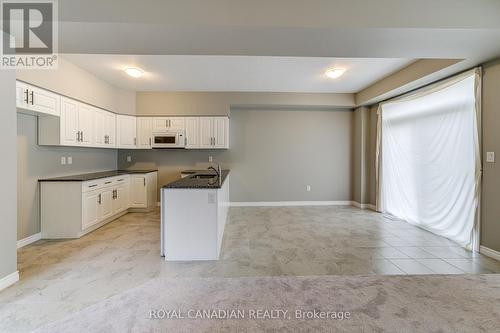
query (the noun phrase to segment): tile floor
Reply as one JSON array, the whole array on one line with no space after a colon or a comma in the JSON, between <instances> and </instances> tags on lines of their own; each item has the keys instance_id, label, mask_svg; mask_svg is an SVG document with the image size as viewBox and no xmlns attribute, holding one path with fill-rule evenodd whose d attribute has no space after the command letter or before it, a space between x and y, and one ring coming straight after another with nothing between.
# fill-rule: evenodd
<instances>
[{"instance_id":1,"label":"tile floor","mask_svg":"<svg viewBox=\"0 0 500 333\"><path fill-rule=\"evenodd\" d=\"M203 262L165 262L159 255L159 212L146 213L131 213L77 240L51 241L39 241L18 251L18 263L21 279L17 284L0 292L0 331L10 331L1 325L22 331L56 319L157 278L182 277L235 277L336 275L500 273L500 263L476 253L466 251L449 241L403 222L388 219L377 213L352 207L325 207L276 207L230 208L230 219L227 223L220 260Z\"/></svg>"}]
</instances>

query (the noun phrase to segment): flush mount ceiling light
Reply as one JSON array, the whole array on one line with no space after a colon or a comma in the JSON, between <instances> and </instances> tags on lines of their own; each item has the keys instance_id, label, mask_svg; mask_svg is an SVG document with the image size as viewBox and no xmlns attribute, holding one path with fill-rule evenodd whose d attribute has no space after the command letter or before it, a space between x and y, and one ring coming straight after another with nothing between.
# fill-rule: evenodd
<instances>
[{"instance_id":1,"label":"flush mount ceiling light","mask_svg":"<svg viewBox=\"0 0 500 333\"><path fill-rule=\"evenodd\" d=\"M325 75L330 78L335 79L339 78L340 77L345 73L346 69L342 68L332 68L334 69L330 69L325 72Z\"/></svg>"},{"instance_id":2,"label":"flush mount ceiling light","mask_svg":"<svg viewBox=\"0 0 500 333\"><path fill-rule=\"evenodd\" d=\"M125 73L126 73L130 76L136 78L138 78L142 76L144 72L142 69L133 67L129 67L124 69Z\"/></svg>"}]
</instances>

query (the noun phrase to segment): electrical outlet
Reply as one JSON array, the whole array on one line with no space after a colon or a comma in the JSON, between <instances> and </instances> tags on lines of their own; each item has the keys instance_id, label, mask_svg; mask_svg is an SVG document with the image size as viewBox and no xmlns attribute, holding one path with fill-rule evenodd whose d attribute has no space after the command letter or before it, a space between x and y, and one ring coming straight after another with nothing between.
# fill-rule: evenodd
<instances>
[{"instance_id":1,"label":"electrical outlet","mask_svg":"<svg viewBox=\"0 0 500 333\"><path fill-rule=\"evenodd\" d=\"M311 186L309 185L306 186L306 191L309 191L307 192L311 191Z\"/></svg>"},{"instance_id":2,"label":"electrical outlet","mask_svg":"<svg viewBox=\"0 0 500 333\"><path fill-rule=\"evenodd\" d=\"M70 156L68 157L67 158L67 164L70 165L71 165L73 161L72 162L72 157Z\"/></svg>"},{"instance_id":3,"label":"electrical outlet","mask_svg":"<svg viewBox=\"0 0 500 333\"><path fill-rule=\"evenodd\" d=\"M126 160L127 162L131 162L132 160L131 156L127 156Z\"/></svg>"},{"instance_id":4,"label":"electrical outlet","mask_svg":"<svg viewBox=\"0 0 500 333\"><path fill-rule=\"evenodd\" d=\"M209 162L213 162L213 157L211 156L209 156L208 159Z\"/></svg>"},{"instance_id":5,"label":"electrical outlet","mask_svg":"<svg viewBox=\"0 0 500 333\"><path fill-rule=\"evenodd\" d=\"M486 162L490 163L494 163L495 161L495 152L487 152L486 155Z\"/></svg>"},{"instance_id":6,"label":"electrical outlet","mask_svg":"<svg viewBox=\"0 0 500 333\"><path fill-rule=\"evenodd\" d=\"M66 165L66 157L62 156L60 161L61 165Z\"/></svg>"}]
</instances>

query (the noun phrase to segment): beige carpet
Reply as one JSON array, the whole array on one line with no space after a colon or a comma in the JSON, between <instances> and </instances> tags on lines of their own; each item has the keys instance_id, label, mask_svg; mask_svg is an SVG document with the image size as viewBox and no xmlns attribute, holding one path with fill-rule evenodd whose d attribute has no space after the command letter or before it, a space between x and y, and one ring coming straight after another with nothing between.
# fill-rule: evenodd
<instances>
[{"instance_id":1,"label":"beige carpet","mask_svg":"<svg viewBox=\"0 0 500 333\"><path fill-rule=\"evenodd\" d=\"M84 309L60 321L39 328L37 332L230 332L279 331L379 332L500 332L500 275L429 275L425 276L345 276L289 277L225 278L159 278ZM239 314L246 317L237 319L167 319L166 313L158 310L179 310L176 315L185 316L196 314L195 310L241 310ZM345 312L350 312L350 319L295 319L296 310L312 311ZM279 319L269 319L265 316L279 312L257 312L257 310L281 310ZM150 319L150 310L156 311L156 315L165 319ZM255 317L260 313L263 319L248 318L252 312ZM229 312L219 312L217 316L229 315Z\"/></svg>"}]
</instances>

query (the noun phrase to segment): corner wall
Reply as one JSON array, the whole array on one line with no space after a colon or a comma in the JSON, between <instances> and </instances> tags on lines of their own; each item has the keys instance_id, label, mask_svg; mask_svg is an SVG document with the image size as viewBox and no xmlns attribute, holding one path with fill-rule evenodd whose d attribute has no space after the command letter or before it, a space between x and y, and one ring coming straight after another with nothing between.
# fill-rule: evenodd
<instances>
[{"instance_id":1,"label":"corner wall","mask_svg":"<svg viewBox=\"0 0 500 333\"><path fill-rule=\"evenodd\" d=\"M481 215L481 245L500 252L500 146L500 59L483 66L484 72L483 76L482 123L483 129L482 134L483 142L483 169ZM486 163L485 159L487 151L492 151L496 153L496 163Z\"/></svg>"}]
</instances>

